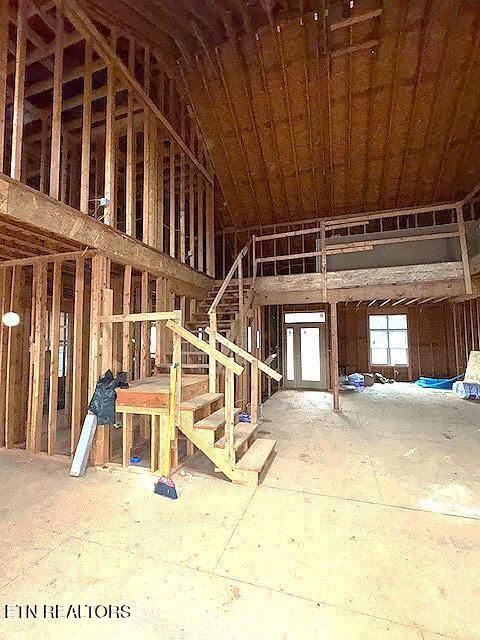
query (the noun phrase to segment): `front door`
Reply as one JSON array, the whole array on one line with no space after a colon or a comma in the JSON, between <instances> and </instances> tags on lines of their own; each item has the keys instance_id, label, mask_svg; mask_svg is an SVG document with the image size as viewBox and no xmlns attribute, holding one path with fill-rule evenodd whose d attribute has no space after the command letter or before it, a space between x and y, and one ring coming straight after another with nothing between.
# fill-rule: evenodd
<instances>
[{"instance_id":1,"label":"front door","mask_svg":"<svg viewBox=\"0 0 480 640\"><path fill-rule=\"evenodd\" d=\"M307 312L303 313L285 313L285 358L284 386L288 388L325 390L327 385L326 380L325 329L325 313ZM305 322L311 319L317 322Z\"/></svg>"}]
</instances>

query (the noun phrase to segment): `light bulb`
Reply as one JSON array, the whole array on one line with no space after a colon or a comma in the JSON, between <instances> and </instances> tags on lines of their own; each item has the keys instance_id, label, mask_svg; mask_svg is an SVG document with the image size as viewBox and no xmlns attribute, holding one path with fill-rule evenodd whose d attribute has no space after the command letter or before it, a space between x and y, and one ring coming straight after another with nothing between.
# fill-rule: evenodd
<instances>
[{"instance_id":1,"label":"light bulb","mask_svg":"<svg viewBox=\"0 0 480 640\"><path fill-rule=\"evenodd\" d=\"M17 313L13 312L9 312L5 313L2 318L2 322L5 326L9 327L13 327L17 326L20 322L20 317Z\"/></svg>"}]
</instances>

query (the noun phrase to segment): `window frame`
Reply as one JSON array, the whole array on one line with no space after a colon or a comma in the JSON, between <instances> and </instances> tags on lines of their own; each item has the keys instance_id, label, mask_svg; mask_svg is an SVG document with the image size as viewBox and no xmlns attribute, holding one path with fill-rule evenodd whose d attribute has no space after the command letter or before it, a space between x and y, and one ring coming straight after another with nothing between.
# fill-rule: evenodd
<instances>
[{"instance_id":1,"label":"window frame","mask_svg":"<svg viewBox=\"0 0 480 640\"><path fill-rule=\"evenodd\" d=\"M372 367L379 367L402 368L407 369L410 365L409 342L409 331L408 314L405 312L398 312L392 313L384 312L382 313L369 313L368 316L367 327L368 333L369 365ZM391 364L390 332L400 331L405 332L407 345L406 348L407 362L404 364ZM388 363L379 364L372 362L372 332L376 331L386 331L387 335L387 357ZM404 316L406 320L406 327L403 329L389 329L389 316ZM370 326L370 318L375 316L386 317L387 321L387 327L384 329L372 329Z\"/></svg>"}]
</instances>

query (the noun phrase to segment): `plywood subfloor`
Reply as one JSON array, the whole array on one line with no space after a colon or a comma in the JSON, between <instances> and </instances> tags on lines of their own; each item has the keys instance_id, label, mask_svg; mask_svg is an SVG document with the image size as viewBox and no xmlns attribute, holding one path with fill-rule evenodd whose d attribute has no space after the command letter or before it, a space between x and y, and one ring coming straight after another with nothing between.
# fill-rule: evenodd
<instances>
[{"instance_id":1,"label":"plywood subfloor","mask_svg":"<svg viewBox=\"0 0 480 640\"><path fill-rule=\"evenodd\" d=\"M82 480L68 477L68 465L29 456L21 451L0 452L2 562L0 566L0 600L5 603L119 603L131 606L132 617L124 620L1 620L2 635L10 640L37 638L75 640L97 637L218 640L221 636L237 640L279 639L372 640L477 640L480 635L479 591L480 559L480 482L478 474L480 447L479 407L442 392L425 391L409 385L396 384L342 396L343 414L331 414L328 393L283 391L267 402L259 435L276 439L277 455L261 487L241 487L193 469L175 477L180 497L176 503L152 494L152 477L136 473L90 469Z\"/></svg>"}]
</instances>

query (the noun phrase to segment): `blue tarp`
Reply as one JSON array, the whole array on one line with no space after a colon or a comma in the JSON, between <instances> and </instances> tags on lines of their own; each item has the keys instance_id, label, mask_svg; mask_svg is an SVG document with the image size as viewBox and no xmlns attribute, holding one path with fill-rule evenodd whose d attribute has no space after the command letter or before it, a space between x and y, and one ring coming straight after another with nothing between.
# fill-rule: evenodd
<instances>
[{"instance_id":1,"label":"blue tarp","mask_svg":"<svg viewBox=\"0 0 480 640\"><path fill-rule=\"evenodd\" d=\"M456 377L448 379L439 379L433 378L421 377L414 383L418 386L425 388L435 389L450 390L452 389L453 383L463 378L463 374Z\"/></svg>"}]
</instances>

